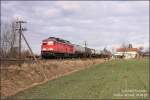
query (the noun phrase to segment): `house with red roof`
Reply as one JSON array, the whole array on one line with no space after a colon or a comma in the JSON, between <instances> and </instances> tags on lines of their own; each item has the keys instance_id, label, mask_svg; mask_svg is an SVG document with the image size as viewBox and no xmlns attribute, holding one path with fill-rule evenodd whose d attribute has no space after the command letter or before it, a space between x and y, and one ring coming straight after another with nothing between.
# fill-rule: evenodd
<instances>
[{"instance_id":1,"label":"house with red roof","mask_svg":"<svg viewBox=\"0 0 150 100\"><path fill-rule=\"evenodd\" d=\"M116 53L114 54L115 58L126 58L124 59L137 58L135 57L139 56L139 52L138 48L135 48L130 47L126 48L118 48L116 49Z\"/></svg>"}]
</instances>

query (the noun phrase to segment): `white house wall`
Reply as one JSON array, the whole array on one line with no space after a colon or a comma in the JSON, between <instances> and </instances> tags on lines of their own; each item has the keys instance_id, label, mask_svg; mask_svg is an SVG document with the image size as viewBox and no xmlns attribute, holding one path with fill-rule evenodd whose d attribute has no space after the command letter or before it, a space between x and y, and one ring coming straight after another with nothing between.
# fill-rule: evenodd
<instances>
[{"instance_id":1,"label":"white house wall","mask_svg":"<svg viewBox=\"0 0 150 100\"><path fill-rule=\"evenodd\" d=\"M113 55L118 56L123 56L124 54L125 58L126 59L133 58L137 57L135 56L139 54L135 51L131 51L129 52L117 52Z\"/></svg>"}]
</instances>

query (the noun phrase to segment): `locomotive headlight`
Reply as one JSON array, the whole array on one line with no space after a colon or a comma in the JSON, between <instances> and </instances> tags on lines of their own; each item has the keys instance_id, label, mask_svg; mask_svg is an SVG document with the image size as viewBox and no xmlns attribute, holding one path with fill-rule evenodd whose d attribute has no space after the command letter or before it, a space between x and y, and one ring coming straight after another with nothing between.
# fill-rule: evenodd
<instances>
[{"instance_id":1,"label":"locomotive headlight","mask_svg":"<svg viewBox=\"0 0 150 100\"><path fill-rule=\"evenodd\" d=\"M54 50L52 49L54 48L49 48L50 51Z\"/></svg>"},{"instance_id":2,"label":"locomotive headlight","mask_svg":"<svg viewBox=\"0 0 150 100\"><path fill-rule=\"evenodd\" d=\"M49 45L53 45L55 43L52 41L48 41L47 45L48 44Z\"/></svg>"},{"instance_id":3,"label":"locomotive headlight","mask_svg":"<svg viewBox=\"0 0 150 100\"><path fill-rule=\"evenodd\" d=\"M45 48L41 49L44 51L47 49Z\"/></svg>"}]
</instances>

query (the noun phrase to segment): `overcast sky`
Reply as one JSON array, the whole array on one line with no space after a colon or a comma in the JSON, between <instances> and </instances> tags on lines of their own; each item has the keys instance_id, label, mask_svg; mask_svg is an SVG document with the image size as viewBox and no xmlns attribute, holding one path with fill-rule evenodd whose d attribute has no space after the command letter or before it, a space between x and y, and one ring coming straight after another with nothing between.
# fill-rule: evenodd
<instances>
[{"instance_id":1,"label":"overcast sky","mask_svg":"<svg viewBox=\"0 0 150 100\"><path fill-rule=\"evenodd\" d=\"M73 2L65 1L6 1L2 1L1 8L1 18L2 22L8 22L13 20L17 17L21 17L27 22L26 27L29 30L24 33L32 48L35 53L40 53L40 46L42 40L51 36L59 37L70 41L75 44L83 45L83 41L88 41L88 46L97 49L101 49L105 47L110 48L115 47L119 47L123 43L132 43L134 47L143 46L147 47L149 44L149 1L126 1L122 2L116 1L71 1Z\"/></svg>"}]
</instances>

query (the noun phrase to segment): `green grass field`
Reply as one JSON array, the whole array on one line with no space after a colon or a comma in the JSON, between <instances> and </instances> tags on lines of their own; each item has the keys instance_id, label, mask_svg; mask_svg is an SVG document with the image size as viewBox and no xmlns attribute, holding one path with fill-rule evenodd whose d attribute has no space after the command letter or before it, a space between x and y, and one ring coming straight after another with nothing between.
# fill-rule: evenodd
<instances>
[{"instance_id":1,"label":"green grass field","mask_svg":"<svg viewBox=\"0 0 150 100\"><path fill-rule=\"evenodd\" d=\"M84 98L91 99L95 98L100 99L122 98L148 98L148 94L149 86L149 64L148 59L142 59L138 60L132 59L134 60L114 60L101 64L95 66L72 74L50 81L49 82L44 84L25 91L17 94L18 95L13 96L14 98L35 99L52 99L57 98L62 99L66 98L69 99L73 98L80 99Z\"/></svg>"}]
</instances>

